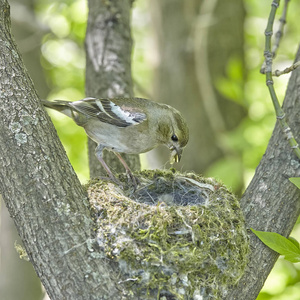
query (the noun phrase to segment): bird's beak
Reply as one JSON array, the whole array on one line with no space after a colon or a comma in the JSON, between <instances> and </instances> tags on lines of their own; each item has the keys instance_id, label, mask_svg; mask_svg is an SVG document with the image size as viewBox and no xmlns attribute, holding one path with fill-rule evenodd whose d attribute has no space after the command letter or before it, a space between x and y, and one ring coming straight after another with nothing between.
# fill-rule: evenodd
<instances>
[{"instance_id":1,"label":"bird's beak","mask_svg":"<svg viewBox=\"0 0 300 300\"><path fill-rule=\"evenodd\" d=\"M176 163L180 161L182 155L183 149L178 147L178 148L172 145L170 148L171 152L170 162L172 165L175 161Z\"/></svg>"}]
</instances>

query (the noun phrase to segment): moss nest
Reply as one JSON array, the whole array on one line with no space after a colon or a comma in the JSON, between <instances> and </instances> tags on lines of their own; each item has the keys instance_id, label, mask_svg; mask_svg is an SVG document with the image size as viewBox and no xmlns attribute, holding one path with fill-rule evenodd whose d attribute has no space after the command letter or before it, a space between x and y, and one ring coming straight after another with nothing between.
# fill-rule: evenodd
<instances>
[{"instance_id":1,"label":"moss nest","mask_svg":"<svg viewBox=\"0 0 300 300\"><path fill-rule=\"evenodd\" d=\"M174 171L148 171L137 172L140 184L135 192L130 187L122 189L110 182L92 181L88 186L88 192L96 223L95 239L98 249L106 255L118 270L117 284L122 283L122 296L126 291L127 299L223 299L228 289L238 281L243 274L247 261L249 243L244 223L244 219L237 198L221 184L214 179L201 177L191 173L181 174ZM120 181L127 182L126 176L120 176Z\"/></svg>"}]
</instances>

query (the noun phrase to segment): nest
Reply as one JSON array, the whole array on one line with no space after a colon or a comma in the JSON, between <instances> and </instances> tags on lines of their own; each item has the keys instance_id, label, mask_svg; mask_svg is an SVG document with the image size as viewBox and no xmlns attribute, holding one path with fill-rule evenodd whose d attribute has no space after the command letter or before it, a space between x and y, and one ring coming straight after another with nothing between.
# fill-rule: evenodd
<instances>
[{"instance_id":1,"label":"nest","mask_svg":"<svg viewBox=\"0 0 300 300\"><path fill-rule=\"evenodd\" d=\"M247 261L249 243L244 224L244 220L237 198L220 183L211 178L203 178L191 173L183 175L172 171L144 171L137 174L141 183L136 191L129 188L122 189L111 183L99 181L92 181L88 187L88 192L96 223L95 242L98 248L111 261L113 270L119 270L112 275L120 287L120 293L127 296L123 299L222 299L230 286L236 284L243 274ZM126 176L118 178L127 181Z\"/></svg>"}]
</instances>

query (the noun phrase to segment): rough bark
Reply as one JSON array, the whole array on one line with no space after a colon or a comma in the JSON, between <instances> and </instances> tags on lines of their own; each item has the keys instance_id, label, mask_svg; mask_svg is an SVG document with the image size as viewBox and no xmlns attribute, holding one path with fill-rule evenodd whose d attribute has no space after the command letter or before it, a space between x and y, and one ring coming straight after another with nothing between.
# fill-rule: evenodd
<instances>
[{"instance_id":1,"label":"rough bark","mask_svg":"<svg viewBox=\"0 0 300 300\"><path fill-rule=\"evenodd\" d=\"M278 123L277 123L264 156L256 170L255 176L248 187L241 200L241 206L245 215L247 226L256 230L276 232L285 236L289 235L300 213L300 191L289 180L290 177L300 177L300 163L290 148L288 142L284 140L284 136ZM250 262L245 274L237 286L230 291L226 299L230 300L239 299L252 300L256 298L273 266L278 256L275 252L271 250L263 244L250 232L251 242L251 251ZM293 72L288 85L283 107L288 117L290 125L297 140L300 141L300 69L298 68ZM295 61L299 61L300 57L300 50L299 48Z\"/></svg>"},{"instance_id":2,"label":"rough bark","mask_svg":"<svg viewBox=\"0 0 300 300\"><path fill-rule=\"evenodd\" d=\"M97 290L99 283L99 278L93 274L101 273L101 268L96 260L92 259L92 250L88 245L92 224L86 195L70 164L49 118L39 102L31 80L23 64L10 32L9 6L6 0L0 0L0 154L0 191L17 228L29 256L51 299L98 299L96 295L88 296L91 290Z\"/></svg>"},{"instance_id":3,"label":"rough bark","mask_svg":"<svg viewBox=\"0 0 300 300\"><path fill-rule=\"evenodd\" d=\"M0 196L0 227L1 235L0 246L1 249L0 254L0 294L3 299L8 300L22 299L27 300L36 299L34 300L42 299L44 294L42 290L40 281L34 271L32 264L20 259L14 247L15 241L21 242L12 219L10 218L6 207ZM21 53L22 57L30 75L34 82L39 95L44 98L47 94L49 90L43 72L39 59L40 55L40 45L42 36L45 32L34 16L33 5L34 0L13 0L11 4L12 33L15 38ZM18 282L17 288L14 282Z\"/></svg>"},{"instance_id":4,"label":"rough bark","mask_svg":"<svg viewBox=\"0 0 300 300\"><path fill-rule=\"evenodd\" d=\"M107 97L112 98L120 96L133 96L132 88L131 67L131 54L132 42L130 26L131 7L132 1L128 0L101 1L89 0L89 10L88 23L86 35L86 96L93 97L103 98ZM101 174L107 174L95 157L94 152L96 145L93 141L89 140L89 158L90 174L92 178ZM124 168L112 153L104 152L104 158L113 169L120 172L124 172ZM140 169L139 157L135 155L123 155L131 169Z\"/></svg>"},{"instance_id":5,"label":"rough bark","mask_svg":"<svg viewBox=\"0 0 300 300\"><path fill-rule=\"evenodd\" d=\"M29 256L51 299L105 299L105 295L111 295L117 287L106 281L104 273L114 271L107 266L107 260L93 249L91 238L92 223L85 192L82 188L66 156L52 124L41 106L31 81L23 65L17 49L10 35L9 8L6 0L0 0L0 160L0 191L23 241ZM291 230L300 211L299 191L287 179L293 176L300 176L300 165L285 140L277 124L266 153L257 169L256 173L242 200L242 205L248 226L260 230L269 230L288 235ZM227 299L255 299L277 256L251 234L251 258L247 272L237 287L233 287L228 293ZM291 77L284 106L292 128L298 141L300 137L299 99L300 89L300 71L298 68ZM299 51L296 59L300 58Z\"/></svg>"},{"instance_id":6,"label":"rough bark","mask_svg":"<svg viewBox=\"0 0 300 300\"><path fill-rule=\"evenodd\" d=\"M13 224L13 220L11 219L0 194L0 222L1 220L0 229L0 245L1 253L0 291L1 299L8 300L14 300L18 299L27 300L42 300L44 295L40 281L40 280L35 273L32 264L24 260L21 260L17 252L14 248L15 242L19 245L22 243L18 236L15 225Z\"/></svg>"}]
</instances>

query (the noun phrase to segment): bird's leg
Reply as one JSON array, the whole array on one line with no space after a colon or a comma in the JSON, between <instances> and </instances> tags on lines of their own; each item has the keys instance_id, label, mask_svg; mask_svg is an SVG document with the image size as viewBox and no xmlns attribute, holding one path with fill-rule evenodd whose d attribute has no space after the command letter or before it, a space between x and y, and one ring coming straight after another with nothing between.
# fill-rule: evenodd
<instances>
[{"instance_id":1,"label":"bird's leg","mask_svg":"<svg viewBox=\"0 0 300 300\"><path fill-rule=\"evenodd\" d=\"M103 146L99 144L96 148L95 150L95 154L97 158L100 162L103 167L106 171L110 179L114 182L118 184L120 184L120 183L113 174L108 166L105 162L103 158L103 151L104 147Z\"/></svg>"},{"instance_id":2,"label":"bird's leg","mask_svg":"<svg viewBox=\"0 0 300 300\"><path fill-rule=\"evenodd\" d=\"M134 189L136 189L139 183L137 178L133 175L129 167L125 161L119 153L115 152L114 153L118 158L124 167L126 171L127 175L131 180L134 186Z\"/></svg>"}]
</instances>

